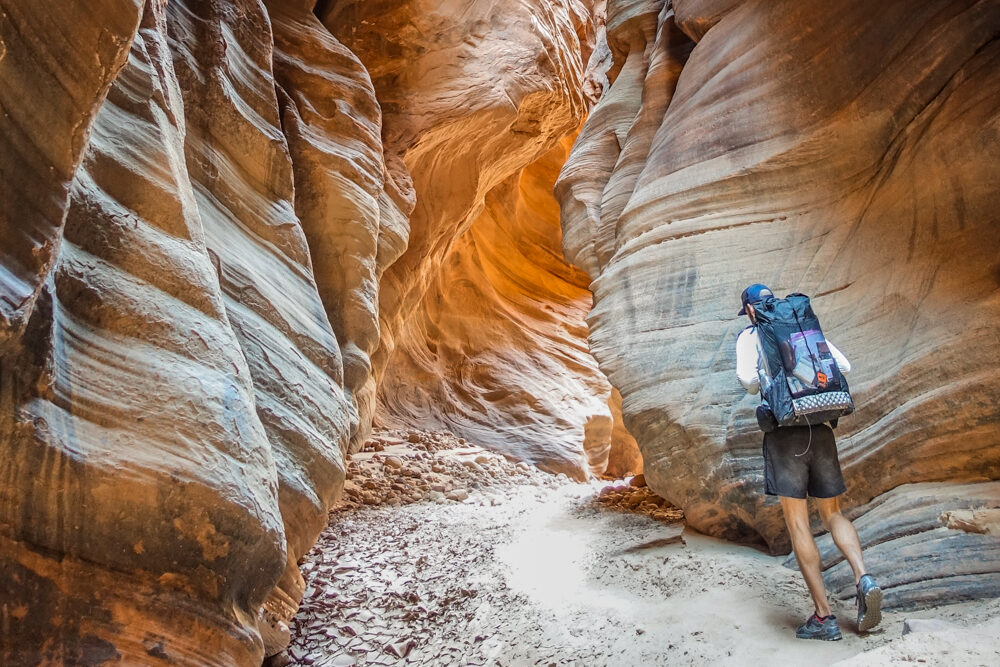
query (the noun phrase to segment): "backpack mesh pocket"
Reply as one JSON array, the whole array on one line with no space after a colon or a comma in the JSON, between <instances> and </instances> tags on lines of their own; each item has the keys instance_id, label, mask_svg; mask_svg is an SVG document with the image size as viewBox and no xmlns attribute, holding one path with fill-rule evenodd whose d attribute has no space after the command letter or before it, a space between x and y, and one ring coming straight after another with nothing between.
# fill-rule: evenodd
<instances>
[{"instance_id":1,"label":"backpack mesh pocket","mask_svg":"<svg viewBox=\"0 0 1000 667\"><path fill-rule=\"evenodd\" d=\"M796 416L809 415L820 412L835 412L841 415L850 414L854 409L853 401L849 393L833 391L834 392L825 392L793 399L793 410Z\"/></svg>"}]
</instances>

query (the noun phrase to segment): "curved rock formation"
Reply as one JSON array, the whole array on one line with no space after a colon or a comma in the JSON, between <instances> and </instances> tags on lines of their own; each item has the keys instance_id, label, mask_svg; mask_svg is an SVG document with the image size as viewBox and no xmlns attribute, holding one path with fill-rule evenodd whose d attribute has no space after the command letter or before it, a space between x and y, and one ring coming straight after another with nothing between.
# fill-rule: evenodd
<instances>
[{"instance_id":1,"label":"curved rock formation","mask_svg":"<svg viewBox=\"0 0 1000 667\"><path fill-rule=\"evenodd\" d=\"M409 232L407 217L414 203L406 171L390 174L383 156L381 133L382 114L368 72L356 55L335 39L312 12L313 1L267 0L275 36L275 72L282 112L282 127L287 138L293 166L296 189L295 207L309 243L319 291L343 353L345 389L359 411L359 422L352 430L352 450L356 450L368 435L373 411L374 383L371 356L379 343L378 288L381 275L405 250Z\"/></svg>"},{"instance_id":2,"label":"curved rock formation","mask_svg":"<svg viewBox=\"0 0 1000 667\"><path fill-rule=\"evenodd\" d=\"M548 192L564 153L540 157L583 120L585 67L594 39L588 10L580 0L512 4L488 0L473 2L460 13L417 0L409 2L334 2L321 13L328 28L367 64L383 114L384 146L388 161L398 160L412 177L416 205L410 217L409 246L388 269L380 285L381 337L375 358L376 374L387 373L381 389L383 424L441 425L505 453L578 478L591 471L604 472L611 431L607 386L584 349L582 323L569 325L586 306L585 279L552 254L556 213ZM519 170L540 158L539 163L517 180ZM524 188L538 179L537 194L526 194ZM540 304L551 297L551 311L540 310ZM555 280L536 289L533 280ZM540 225L533 238L522 233Z\"/></svg>"},{"instance_id":3,"label":"curved rock formation","mask_svg":"<svg viewBox=\"0 0 1000 667\"><path fill-rule=\"evenodd\" d=\"M622 395L624 419L642 449L647 481L659 493L684 509L688 523L701 531L736 539L765 541L776 551L787 549L779 509L761 494L760 436L752 417L756 397L745 397L734 376L733 342L745 323L735 317L741 287L760 280L780 292L812 293L828 334L856 365L851 384L860 410L842 423L838 433L851 506L908 482L1000 478L1000 419L995 360L978 352L997 348L999 231L994 223L1000 192L990 184L1000 181L1000 5L994 2L788 2L691 0L660 11L653 38L649 22L657 2L609 2L609 43L615 12L633 15L627 36L616 39L627 56L610 90L584 127L558 184L567 256L593 277L595 306L589 318L592 351Z\"/></svg>"},{"instance_id":4,"label":"curved rock formation","mask_svg":"<svg viewBox=\"0 0 1000 667\"><path fill-rule=\"evenodd\" d=\"M496 190L496 212L527 225L532 219L515 210L517 173L578 126L583 115L582 77L592 35L588 8L576 0L518 5L480 1L463 14L395 3L324 2L319 14L350 37L356 55L323 26L310 0L114 1L91 3L86 13L3 0L0 49L0 174L0 543L2 547L0 662L96 663L105 660L252 664L281 646L303 589L296 562L313 542L344 482L343 456L370 432L378 375L405 320L415 312L454 243L482 213L486 194ZM541 253L568 286L560 304L578 317L562 334L575 346L563 374L579 361L588 375L578 386L567 379L565 394L587 391L570 440L587 438L581 422L597 413L610 431L606 384L584 353L580 316L590 299L573 270L558 262L555 203L547 198L540 233L522 251ZM537 176L548 190L559 166L550 159ZM423 35L407 29L411 22L434 29Z\"/></svg>"},{"instance_id":5,"label":"curved rock formation","mask_svg":"<svg viewBox=\"0 0 1000 667\"><path fill-rule=\"evenodd\" d=\"M885 589L885 606L891 608L921 608L946 600L954 602L985 597L1000 597L1000 551L997 547L997 534L984 534L982 526L948 523L948 517L960 512L981 512L984 507L1000 513L1000 482L978 483L925 483L901 485L856 510L862 515L855 522L864 551L866 566L878 575L879 585ZM851 600L856 594L853 573L828 534L818 540L826 581L833 595L843 600Z\"/></svg>"},{"instance_id":6,"label":"curved rock formation","mask_svg":"<svg viewBox=\"0 0 1000 667\"><path fill-rule=\"evenodd\" d=\"M289 621L304 589L296 562L309 549L326 523L326 511L340 491L344 480L343 456L357 414L343 392L344 370L341 353L313 278L309 247L293 206L293 173L288 147L280 128L274 78L271 74L272 46L269 15L259 3L249 0L222 7L201 2L169 4L171 45L186 115L185 156L209 251L216 265L230 323L249 365L254 388L254 404L266 434L279 481L279 503L285 527L287 554L284 576L267 600L267 612ZM218 49L216 45L229 43L237 48Z\"/></svg>"},{"instance_id":7,"label":"curved rock formation","mask_svg":"<svg viewBox=\"0 0 1000 667\"><path fill-rule=\"evenodd\" d=\"M23 331L42 286L55 261L69 198L69 187L86 145L91 123L109 87L128 57L129 46L138 24L143 3L139 0L106 0L52 12L45 4L4 0L0 4L0 87L4 91L0 128L0 256L0 355Z\"/></svg>"},{"instance_id":8,"label":"curved rock formation","mask_svg":"<svg viewBox=\"0 0 1000 667\"><path fill-rule=\"evenodd\" d=\"M976 509L1000 471L995 360L1000 238L992 221L1000 201L1000 5L989 0L864 2L683 0L468 2L461 7L425 0L101 0L79 7L0 0L0 584L0 663L174 662L254 664L281 646L303 589L296 562L313 542L344 482L344 457L368 438L380 379L387 422L434 421L510 454L577 477L639 472L701 531L783 547L779 513L759 495L759 438L732 372L736 293L751 279L815 294L828 332L856 363L857 415L842 425L842 457L864 537L877 561L882 538L897 540L924 562L968 548L983 557L955 564L953 581L919 582L926 565L890 582L899 604L932 599L952 583L973 595L995 590L996 554L983 537L936 527L934 511ZM905 536L886 527L886 511L913 497L911 482L947 482L920 498ZM550 191L569 144L597 91L602 91L555 187L562 209L562 237ZM591 289L590 346L620 397L597 371L582 342ZM617 419L619 410L639 443L642 461ZM830 560L835 590L844 567Z\"/></svg>"},{"instance_id":9,"label":"curved rock formation","mask_svg":"<svg viewBox=\"0 0 1000 667\"><path fill-rule=\"evenodd\" d=\"M623 478L627 476L637 475L643 473L643 464L641 452L635 439L625 426L622 414L622 396L617 389L613 387L609 405L612 415L613 425L610 450L608 454L608 463L604 472L606 476L614 478Z\"/></svg>"},{"instance_id":10,"label":"curved rock formation","mask_svg":"<svg viewBox=\"0 0 1000 667\"><path fill-rule=\"evenodd\" d=\"M266 434L254 407L252 376L229 321L217 274L219 260L208 252L197 199L184 160L184 115L165 33L164 9L148 7L124 68L96 116L85 159L76 175L59 258L15 358L4 358L0 483L5 569L5 603L4 662L26 665L37 661L83 663L158 653L177 660L205 660L205 649L236 662L247 662L261 651L253 616L280 573L285 554L274 467Z\"/></svg>"},{"instance_id":11,"label":"curved rock formation","mask_svg":"<svg viewBox=\"0 0 1000 667\"><path fill-rule=\"evenodd\" d=\"M487 193L537 158L579 125L585 112L581 83L593 36L588 11L580 0L536 1L512 4L495 0L476 0L457 13L449 6L417 0L403 2L380 0L365 2L332 2L321 14L328 29L366 63L383 113L383 143L388 164L404 164L413 181L416 205L409 219L409 244L404 254L387 269L380 286L381 345L375 356L377 372L385 368L397 334L435 280L450 247L481 213Z\"/></svg>"},{"instance_id":12,"label":"curved rock formation","mask_svg":"<svg viewBox=\"0 0 1000 667\"><path fill-rule=\"evenodd\" d=\"M453 245L443 266L417 312L397 339L380 388L380 422L394 427L417 423L447 430L550 471L582 479L589 473L600 474L607 468L612 423L607 401L611 389L586 348L586 326L583 319L591 304L587 276L566 264L561 255L558 205L550 192L570 147L571 136L540 159L487 194L484 212Z\"/></svg>"},{"instance_id":13,"label":"curved rock formation","mask_svg":"<svg viewBox=\"0 0 1000 667\"><path fill-rule=\"evenodd\" d=\"M17 350L2 359L0 514L5 557L15 572L3 581L6 616L2 656L8 661L96 662L109 657L251 664L264 654L256 616L263 602L272 617L289 619L302 592L296 562L326 523L326 511L344 483L343 455L356 413L344 394L340 350L313 281L308 247L293 208L292 167L281 131L271 69L271 24L261 5L246 3L148 3L126 65L97 114L83 163L75 175L62 249Z\"/></svg>"}]
</instances>

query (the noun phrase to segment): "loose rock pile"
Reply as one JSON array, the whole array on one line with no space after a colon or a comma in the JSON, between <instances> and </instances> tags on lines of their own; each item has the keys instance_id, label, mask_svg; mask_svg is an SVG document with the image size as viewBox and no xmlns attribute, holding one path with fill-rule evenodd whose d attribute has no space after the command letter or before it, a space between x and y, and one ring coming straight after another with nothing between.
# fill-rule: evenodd
<instances>
[{"instance_id":1,"label":"loose rock pile","mask_svg":"<svg viewBox=\"0 0 1000 667\"><path fill-rule=\"evenodd\" d=\"M307 585L299 612L293 624L291 644L284 652L267 660L268 667L292 664L318 666L413 664L482 664L498 654L500 645L490 638L503 618L494 614L494 604L510 604L509 592L486 588L471 575L491 568L493 543L504 541L494 527L477 525L476 506L500 506L520 489L537 487L537 492L571 482L565 475L551 475L523 462L514 463L446 432L379 431L350 460L342 501L331 510L331 522L301 566ZM446 522L457 535L442 549L436 538ZM450 642L428 641L444 632L456 637ZM465 506L459 514L446 514L448 505ZM440 511L420 509L441 504Z\"/></svg>"},{"instance_id":2,"label":"loose rock pile","mask_svg":"<svg viewBox=\"0 0 1000 667\"><path fill-rule=\"evenodd\" d=\"M351 511L361 506L397 506L426 500L436 502L466 502L473 490L528 484L554 486L568 479L563 475L554 476L544 473L524 462L513 463L501 456L485 450L447 432L377 431L349 463L342 501L333 512ZM497 502L495 494L488 493L478 501Z\"/></svg>"},{"instance_id":3,"label":"loose rock pile","mask_svg":"<svg viewBox=\"0 0 1000 667\"><path fill-rule=\"evenodd\" d=\"M601 505L615 510L645 514L655 519L670 523L683 520L684 516L682 511L654 493L646 484L643 475L640 474L631 479L628 483L606 486L599 493L596 499Z\"/></svg>"}]
</instances>

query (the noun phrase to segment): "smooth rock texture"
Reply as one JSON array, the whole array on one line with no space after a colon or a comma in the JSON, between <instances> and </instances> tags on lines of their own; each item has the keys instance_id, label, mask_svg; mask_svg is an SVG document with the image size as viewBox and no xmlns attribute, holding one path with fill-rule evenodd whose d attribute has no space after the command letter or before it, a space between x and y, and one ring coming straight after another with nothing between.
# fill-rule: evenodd
<instances>
[{"instance_id":1,"label":"smooth rock texture","mask_svg":"<svg viewBox=\"0 0 1000 667\"><path fill-rule=\"evenodd\" d=\"M510 4L496 0L475 0L458 13L450 4L419 0L400 3L381 0L366 3L332 2L323 15L324 24L367 65L383 114L383 143L388 165L402 164L412 177L416 203L409 220L409 243L403 255L388 268L380 285L381 337L375 368L382 369L395 346L395 338L434 280L452 244L481 213L487 193L551 148L560 138L577 128L585 112L580 86L592 36L587 8L578 0Z\"/></svg>"},{"instance_id":2,"label":"smooth rock texture","mask_svg":"<svg viewBox=\"0 0 1000 667\"><path fill-rule=\"evenodd\" d=\"M256 412L250 370L229 321L217 271L218 261L208 250L197 199L185 163L183 106L167 42L164 7L148 5L125 66L95 118L84 160L73 181L71 202L57 264L33 313L17 356L3 359L0 422L0 517L4 576L0 578L5 622L0 660L6 664L61 663L94 665L105 659L141 661L156 652L176 661L249 663L263 654L254 615L284 567L285 549L274 463L265 430Z\"/></svg>"},{"instance_id":3,"label":"smooth rock texture","mask_svg":"<svg viewBox=\"0 0 1000 667\"><path fill-rule=\"evenodd\" d=\"M942 513L1000 508L1000 481L975 483L923 483L902 485L853 511L859 516L854 522L863 547L866 566L884 592L885 608L911 609L925 607L944 600L952 602L988 597L1000 597L1000 553L996 536L949 527L941 519ZM817 539L827 585L834 596L846 600L855 597L854 577L850 567L834 544L828 533ZM792 565L795 557L790 557L786 564Z\"/></svg>"},{"instance_id":4,"label":"smooth rock texture","mask_svg":"<svg viewBox=\"0 0 1000 667\"><path fill-rule=\"evenodd\" d=\"M615 478L623 478L627 476L641 474L643 470L642 456L636 440L624 425L622 413L622 398L620 392L613 387L609 405L612 414L613 426L611 437L611 446L608 456L608 462L604 475Z\"/></svg>"},{"instance_id":5,"label":"smooth rock texture","mask_svg":"<svg viewBox=\"0 0 1000 667\"><path fill-rule=\"evenodd\" d=\"M779 513L760 497L759 435L733 377L736 293L753 279L813 293L830 336L852 358L859 412L841 426L842 460L874 565L892 567L879 540L894 539L926 574L939 557L954 566L952 578L886 578L901 605L996 593L997 553L988 501L1000 472L995 359L1000 273L995 211L1000 210L1000 7L996 2L714 1L428 0L100 0L85 7L0 0L0 651L0 663L256 664L282 647L305 586L298 568L345 484L345 457L367 443L378 396L386 424L448 427L498 451L574 477L644 472L653 496L681 506L696 529L785 549ZM969 484L937 488L901 534L884 514L909 482ZM851 592L826 545L828 576L840 596ZM475 490L429 484L426 492L470 500ZM467 467L479 476L497 466L476 457Z\"/></svg>"},{"instance_id":6,"label":"smooth rock texture","mask_svg":"<svg viewBox=\"0 0 1000 667\"><path fill-rule=\"evenodd\" d=\"M1000 194L1000 29L1000 4L993 2L746 2L680 2L657 13L655 38L641 17L655 14L657 3L608 2L608 40L616 54L612 86L586 123L558 182L567 258L593 276L594 308L589 317L591 350L623 398L624 421L642 449L646 479L657 492L684 510L689 525L716 536L767 543L776 553L788 547L778 505L763 498L759 432L752 417L757 398L745 396L734 375L734 342L746 322L736 317L739 291L749 282L767 282L779 295L798 290L812 295L826 332L855 364L850 380L859 409L837 431L848 489L847 506L860 505L903 483L1000 478L1000 417L995 358L1000 317L1000 230L995 223ZM631 15L626 38L615 38L613 15Z\"/></svg>"},{"instance_id":7,"label":"smooth rock texture","mask_svg":"<svg viewBox=\"0 0 1000 667\"><path fill-rule=\"evenodd\" d=\"M89 662L108 657L140 662L152 655L182 662L250 664L281 646L264 646L257 623L278 627L294 614L303 587L296 561L313 544L344 481L343 455L359 417L344 391L341 353L313 278L309 249L294 209L291 159L279 122L269 17L260 3L248 2L149 2L124 69L96 116L82 166L77 170L59 258L15 352L2 358L3 392L0 414L0 522L10 576L2 579L6 616L15 619L2 647L3 660Z\"/></svg>"},{"instance_id":8,"label":"smooth rock texture","mask_svg":"<svg viewBox=\"0 0 1000 667\"><path fill-rule=\"evenodd\" d=\"M0 356L23 331L40 290L55 261L68 204L70 183L86 147L91 123L113 79L124 64L143 8L141 0L105 0L53 10L45 3L4 0L0 3L0 182L0 282Z\"/></svg>"},{"instance_id":9,"label":"smooth rock texture","mask_svg":"<svg viewBox=\"0 0 1000 667\"><path fill-rule=\"evenodd\" d=\"M315 3L284 0L267 0L275 35L275 78L278 83L282 128L288 140L295 181L295 208L307 237L319 292L343 354L345 388L360 415L351 432L351 451L356 451L369 433L373 407L374 381L371 357L379 342L379 313L378 290L381 274L403 252L409 233L407 217L414 204L407 173L391 175L383 157L381 134L382 115L369 74L357 56L336 40L311 11Z\"/></svg>"},{"instance_id":10,"label":"smooth rock texture","mask_svg":"<svg viewBox=\"0 0 1000 667\"><path fill-rule=\"evenodd\" d=\"M534 163L487 194L484 212L453 245L443 266L417 312L398 338L380 389L380 423L399 428L414 422L451 432L554 473L562 472L578 480L606 471L611 444L612 417L607 403L611 388L587 349L584 317L591 304L588 277L561 258L559 210L551 190L572 141L571 136Z\"/></svg>"},{"instance_id":11,"label":"smooth rock texture","mask_svg":"<svg viewBox=\"0 0 1000 667\"><path fill-rule=\"evenodd\" d=\"M304 586L296 564L326 524L326 511L340 491L344 478L344 455L356 413L343 391L344 371L340 349L316 287L307 242L294 208L293 172L288 147L280 128L272 60L271 18L262 5L252 0L215 5L201 2L168 4L171 46L186 113L185 156L210 255L216 264L230 322L247 361L254 387L254 405L264 427L279 481L279 502L285 526L287 557L282 580L266 601L266 613L288 622L292 617ZM234 48L217 49L228 40Z\"/></svg>"},{"instance_id":12,"label":"smooth rock texture","mask_svg":"<svg viewBox=\"0 0 1000 667\"><path fill-rule=\"evenodd\" d=\"M570 458L575 476L603 472L611 440L609 386L586 351L582 316L591 303L584 276L562 260L552 183L585 110L584 75L595 33L585 2L474 3L463 13L444 2L366 3L259 0L97 2L80 11L5 0L0 5L0 101L0 174L0 541L2 548L0 662L142 663L157 659L196 664L254 664L283 647L304 587L297 563L315 540L344 484L346 453L361 448L371 430L378 379L408 319L426 320L421 308L427 288L447 289L439 275L454 244L493 256L490 270L510 273L502 233L521 235L519 271L539 260L538 272L504 285L510 320L537 324L514 351L544 366L550 378L528 363L506 378L526 388L504 404L539 427L524 432L540 461ZM485 354L486 374L502 378L507 357ZM475 243L460 240L476 220L487 218ZM532 390L544 397L543 410L532 409Z\"/></svg>"},{"instance_id":13,"label":"smooth rock texture","mask_svg":"<svg viewBox=\"0 0 1000 667\"><path fill-rule=\"evenodd\" d=\"M381 426L444 426L499 451L578 478L605 469L611 429L607 384L585 352L582 326L557 321L584 308L586 277L571 271L553 250L555 206L548 194L555 173L531 195L517 194L516 173L538 159L546 164L537 169L552 172L556 157L542 157L581 123L585 111L584 80L595 37L588 7L578 0L511 4L492 0L473 1L460 12L447 3L412 0L408 2L330 3L319 11L326 26L367 65L382 112L382 134L387 165L402 164L412 179L415 205L409 220L408 247L386 271L379 286L380 338L373 360L380 387ZM534 237L509 241L533 225L542 225ZM554 270L556 283L534 287L532 279L545 280ZM539 305L550 296L554 300L548 313ZM502 254L516 244L510 260Z\"/></svg>"}]
</instances>

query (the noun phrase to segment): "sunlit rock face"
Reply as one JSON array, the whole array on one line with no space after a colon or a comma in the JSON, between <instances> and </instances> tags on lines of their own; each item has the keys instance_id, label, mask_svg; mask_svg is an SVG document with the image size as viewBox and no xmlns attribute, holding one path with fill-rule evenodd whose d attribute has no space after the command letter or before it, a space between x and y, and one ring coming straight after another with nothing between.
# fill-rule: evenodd
<instances>
[{"instance_id":1,"label":"sunlit rock face","mask_svg":"<svg viewBox=\"0 0 1000 667\"><path fill-rule=\"evenodd\" d=\"M585 276L565 265L557 251L556 207L549 194L561 154L543 157L561 138L576 129L585 114L584 77L594 38L589 9L579 0L515 3L479 0L457 12L450 5L416 0L409 2L334 2L320 13L326 26L366 64L382 109L384 148L388 164L402 164L412 179L416 205L409 219L409 247L387 270L380 284L381 336L374 359L377 377L387 374L380 391L384 424L438 424L501 451L580 479L591 470L603 471L610 439L609 387L586 354L580 313L588 299ZM540 159L537 165L518 178L519 170ZM546 297L554 299L548 312L540 307ZM532 280L550 278L550 285L534 286Z\"/></svg>"},{"instance_id":2,"label":"sunlit rock face","mask_svg":"<svg viewBox=\"0 0 1000 667\"><path fill-rule=\"evenodd\" d=\"M326 523L326 511L342 487L344 476L343 456L356 414L343 390L344 370L341 352L313 277L309 247L295 210L292 163L280 121L271 64L273 56L269 14L258 3L249 1L214 6L201 2L168 5L171 45L186 116L185 156L210 254L216 262L228 317L248 363L254 387L254 404L265 431L278 478L279 506L284 520L287 556L282 580L267 600L266 612L287 620L293 615L303 588L296 562L309 548ZM234 48L217 48L231 39Z\"/></svg>"},{"instance_id":3,"label":"sunlit rock face","mask_svg":"<svg viewBox=\"0 0 1000 667\"><path fill-rule=\"evenodd\" d=\"M827 333L854 363L851 384L859 410L837 430L850 505L858 505L906 482L1000 478L1000 398L994 357L1000 319L1000 230L995 223L1000 192L1000 5L994 2L718 2L677 0L674 12L641 2L608 2L608 39L616 59L613 86L591 114L556 186L563 208L564 245L569 259L593 277L595 307L589 317L591 349L623 398L624 421L641 445L648 484L685 510L687 521L698 530L732 538L764 541L776 550L787 549L779 509L762 495L761 437L752 415L757 398L745 395L734 376L734 342L746 322L736 317L740 289L752 282L765 282L780 294L796 291L811 294ZM625 15L626 37L615 38L614 15Z\"/></svg>"},{"instance_id":4,"label":"sunlit rock face","mask_svg":"<svg viewBox=\"0 0 1000 667\"><path fill-rule=\"evenodd\" d=\"M546 469L582 479L589 473L602 474L608 463L612 423L607 401L611 389L587 349L585 315L591 304L587 275L563 261L560 246L559 210L551 189L569 150L571 136L520 173L516 174L487 194L484 210L470 228L454 243L441 270L413 318L399 336L382 382L379 421L391 426L418 423L443 428Z\"/></svg>"},{"instance_id":5,"label":"sunlit rock face","mask_svg":"<svg viewBox=\"0 0 1000 667\"><path fill-rule=\"evenodd\" d=\"M296 210L308 239L319 292L342 350L345 388L359 412L358 426L352 429L352 449L357 450L370 432L375 383L371 360L379 340L378 286L382 273L405 249L409 232L408 215L413 206L413 194L405 168L391 171L384 160L381 134L382 114L366 66L325 28L312 12L314 1L268 0L267 4L274 28L275 48L274 66L281 112L281 124L287 138L294 171Z\"/></svg>"},{"instance_id":6,"label":"sunlit rock face","mask_svg":"<svg viewBox=\"0 0 1000 667\"><path fill-rule=\"evenodd\" d=\"M620 393L617 389L613 389L609 402L613 423L610 449L608 453L608 463L604 473L609 477L618 478L639 474L643 472L643 464L641 452L635 439L625 426L622 414L622 398Z\"/></svg>"},{"instance_id":7,"label":"sunlit rock face","mask_svg":"<svg viewBox=\"0 0 1000 667\"><path fill-rule=\"evenodd\" d=\"M596 85L584 75L594 37L589 8L583 2L476 2L460 13L444 3L314 3L309 0L101 1L78 10L2 0L0 56L0 195L0 615L0 664L95 663L108 659L140 664L159 659L195 664L252 664L281 648L303 587L295 562L310 548L344 482L344 456L370 433L378 379L401 339L400 378L411 352L476 331L472 351L507 397L484 390L463 406L439 409L471 417L484 400L503 412L494 446L530 441L522 457L580 477L605 470L612 434L609 387L586 352L582 315L591 305L586 276L559 258L560 232L551 187ZM426 304L451 288L442 271L456 279L480 279L491 303L475 313L485 323L478 329ZM488 325L509 336L512 350L491 349L482 336ZM424 393L442 400L457 376L441 374ZM435 337L414 335L437 318L451 327ZM410 410L402 390L394 405Z\"/></svg>"}]
</instances>

